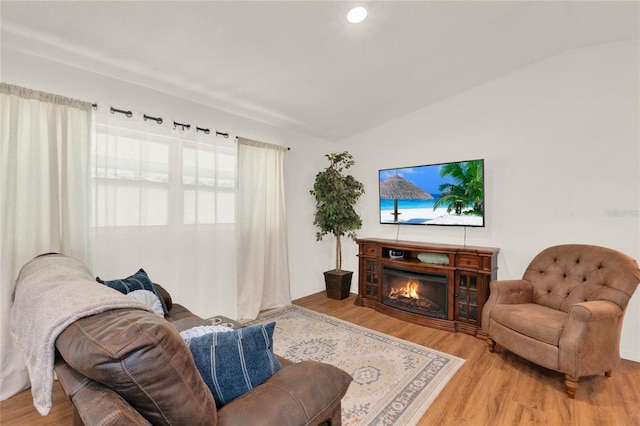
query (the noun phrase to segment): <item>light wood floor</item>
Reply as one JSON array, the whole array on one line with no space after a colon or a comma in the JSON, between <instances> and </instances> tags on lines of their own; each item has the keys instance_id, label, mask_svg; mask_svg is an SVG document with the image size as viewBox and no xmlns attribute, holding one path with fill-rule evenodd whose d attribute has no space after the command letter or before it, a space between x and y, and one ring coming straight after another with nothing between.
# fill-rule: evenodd
<instances>
[{"instance_id":1,"label":"light wood floor","mask_svg":"<svg viewBox=\"0 0 640 426\"><path fill-rule=\"evenodd\" d=\"M463 358L466 362L440 394L420 421L419 426L434 425L500 425L567 425L640 426L640 363L624 360L619 368L613 371L611 379L600 376L581 378L575 400L568 399L564 391L564 375L537 366L497 347L494 354L489 353L484 341L465 334L436 330L394 319L368 308L353 306L354 295L341 301L326 298L323 292L295 301L294 304L403 339ZM56 381L54 389L54 406L49 416L41 417L33 407L29 390L0 403L0 425L65 425L71 422L71 411L62 391Z\"/></svg>"}]
</instances>

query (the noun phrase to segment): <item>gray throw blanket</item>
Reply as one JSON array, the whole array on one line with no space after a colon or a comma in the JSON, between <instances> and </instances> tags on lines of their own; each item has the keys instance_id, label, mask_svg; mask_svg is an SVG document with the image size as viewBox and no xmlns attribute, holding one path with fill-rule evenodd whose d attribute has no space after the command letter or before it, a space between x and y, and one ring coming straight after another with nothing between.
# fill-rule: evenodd
<instances>
[{"instance_id":1,"label":"gray throw blanket","mask_svg":"<svg viewBox=\"0 0 640 426\"><path fill-rule=\"evenodd\" d=\"M78 319L112 309L121 308L135 308L151 311L149 307L105 285L97 283L88 268L78 260L62 255L46 255L34 259L23 266L17 279L11 316L11 331L23 350L30 381L34 405L42 416L48 414L52 406L52 390L54 375L55 342L59 334L70 324Z\"/></svg>"}]
</instances>

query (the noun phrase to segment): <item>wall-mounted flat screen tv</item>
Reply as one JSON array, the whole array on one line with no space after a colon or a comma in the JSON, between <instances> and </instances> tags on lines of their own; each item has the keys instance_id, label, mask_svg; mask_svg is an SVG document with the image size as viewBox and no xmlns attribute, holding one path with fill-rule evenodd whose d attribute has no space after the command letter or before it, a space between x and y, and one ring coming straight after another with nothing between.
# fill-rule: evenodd
<instances>
[{"instance_id":1,"label":"wall-mounted flat screen tv","mask_svg":"<svg viewBox=\"0 0 640 426\"><path fill-rule=\"evenodd\" d=\"M380 223L385 224L430 225L485 227L484 202L484 159L434 164L409 167L379 170L379 196Z\"/></svg>"}]
</instances>

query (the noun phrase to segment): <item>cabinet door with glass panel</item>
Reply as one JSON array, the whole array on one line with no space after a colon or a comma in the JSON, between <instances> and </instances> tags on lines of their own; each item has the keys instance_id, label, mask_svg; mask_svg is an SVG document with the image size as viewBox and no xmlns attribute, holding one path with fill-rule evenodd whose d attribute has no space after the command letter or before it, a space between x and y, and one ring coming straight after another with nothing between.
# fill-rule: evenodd
<instances>
[{"instance_id":1,"label":"cabinet door with glass panel","mask_svg":"<svg viewBox=\"0 0 640 426\"><path fill-rule=\"evenodd\" d=\"M478 323L480 312L479 313L478 294L480 282L480 278L477 274L461 271L456 272L456 311L455 315L457 320L474 323Z\"/></svg>"},{"instance_id":2,"label":"cabinet door with glass panel","mask_svg":"<svg viewBox=\"0 0 640 426\"><path fill-rule=\"evenodd\" d=\"M363 265L360 270L364 272L364 277L361 278L362 286L361 291L364 293L360 296L377 301L378 289L380 282L380 270L378 259L363 258L361 261Z\"/></svg>"}]
</instances>

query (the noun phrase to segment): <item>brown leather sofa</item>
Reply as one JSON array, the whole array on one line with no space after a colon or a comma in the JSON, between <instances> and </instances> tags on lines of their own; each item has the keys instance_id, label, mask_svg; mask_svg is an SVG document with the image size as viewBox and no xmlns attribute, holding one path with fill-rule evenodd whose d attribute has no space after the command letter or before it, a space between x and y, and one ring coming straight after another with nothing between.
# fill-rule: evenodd
<instances>
[{"instance_id":1,"label":"brown leather sofa","mask_svg":"<svg viewBox=\"0 0 640 426\"><path fill-rule=\"evenodd\" d=\"M164 319L150 312L133 309L117 309L79 319L66 328L56 339L56 374L73 407L73 425L200 425L241 426L258 424L263 425L341 425L341 401L352 379L350 375L331 365L310 361L292 363L278 356L283 368L262 384L217 410L214 399L198 372L190 352L178 332L196 326L210 324L195 315L183 306L172 303L170 295L158 285L170 313Z\"/></svg>"}]
</instances>

